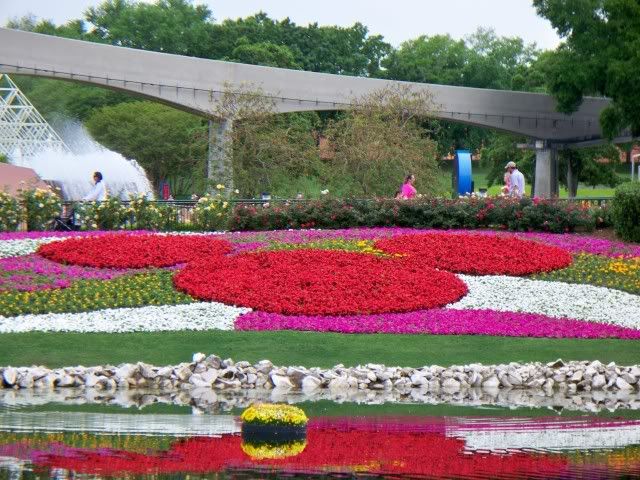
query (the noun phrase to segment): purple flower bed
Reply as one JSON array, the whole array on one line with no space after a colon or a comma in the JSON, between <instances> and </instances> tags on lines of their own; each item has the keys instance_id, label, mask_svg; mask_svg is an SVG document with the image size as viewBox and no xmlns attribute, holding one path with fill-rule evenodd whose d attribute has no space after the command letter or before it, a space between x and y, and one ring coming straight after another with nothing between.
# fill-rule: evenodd
<instances>
[{"instance_id":1,"label":"purple flower bed","mask_svg":"<svg viewBox=\"0 0 640 480\"><path fill-rule=\"evenodd\" d=\"M538 314L474 310L433 309L406 313L348 316L290 316L261 312L250 312L239 317L235 323L235 330L288 330L366 334L375 333L404 334L460 335L483 335L517 337L562 338L577 338L588 339L605 338L640 339L640 330L570 319L560 319Z\"/></svg>"},{"instance_id":2,"label":"purple flower bed","mask_svg":"<svg viewBox=\"0 0 640 480\"><path fill-rule=\"evenodd\" d=\"M54 262L34 254L32 255L0 259L0 291L12 290L31 291L54 288L65 288L71 285L71 281L85 279L106 280L125 275L140 272L140 270L125 269L121 270L113 269L102 269L65 265Z\"/></svg>"}]
</instances>

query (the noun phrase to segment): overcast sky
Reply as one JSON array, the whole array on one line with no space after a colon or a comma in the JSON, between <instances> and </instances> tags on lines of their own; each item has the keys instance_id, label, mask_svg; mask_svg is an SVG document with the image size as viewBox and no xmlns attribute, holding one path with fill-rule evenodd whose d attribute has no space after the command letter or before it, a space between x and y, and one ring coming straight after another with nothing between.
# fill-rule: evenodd
<instances>
[{"instance_id":1,"label":"overcast sky","mask_svg":"<svg viewBox=\"0 0 640 480\"><path fill-rule=\"evenodd\" d=\"M369 27L370 33L383 35L387 41L396 46L402 42L424 34L428 35L449 33L453 38L463 38L480 27L493 27L499 36L520 36L528 43L536 43L540 48L551 49L556 47L559 41L549 22L537 16L531 0L325 0L321 2L304 0L194 0L196 4L208 4L217 22L226 18L246 17L261 10L276 19L288 18L300 25L316 22L321 25L334 25L349 26L358 21ZM8 20L31 13L38 17L52 20L57 24L81 17L86 8L100 4L102 0L0 0L0 25L4 25Z\"/></svg>"}]
</instances>

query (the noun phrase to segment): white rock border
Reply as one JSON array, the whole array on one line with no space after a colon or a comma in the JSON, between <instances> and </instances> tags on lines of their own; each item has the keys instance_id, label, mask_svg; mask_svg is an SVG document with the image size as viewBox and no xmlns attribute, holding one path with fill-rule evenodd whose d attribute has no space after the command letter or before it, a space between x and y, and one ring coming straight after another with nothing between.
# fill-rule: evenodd
<instances>
[{"instance_id":1,"label":"white rock border","mask_svg":"<svg viewBox=\"0 0 640 480\"><path fill-rule=\"evenodd\" d=\"M283 392L298 391L309 393L325 389L335 394L352 390L398 391L407 393L414 389L452 393L472 389L498 390L502 388L536 390L551 394L555 389L572 395L580 391L608 390L635 393L640 389L640 365L618 366L614 362L604 365L598 361L578 361L564 362L560 359L550 363L515 363L492 365L473 364L461 366L389 367L377 364L349 367L339 364L330 369L310 368L300 366L278 367L266 359L252 365L249 361L235 362L231 359L222 360L219 356L195 353L191 362L159 367L139 362L135 364L122 364L118 366L70 367L51 370L42 366L0 368L1 386L16 389L40 389L49 390L61 387L81 387L102 390L114 390L136 388L163 391L173 391L197 389L221 390L254 389L275 389Z\"/></svg>"}]
</instances>

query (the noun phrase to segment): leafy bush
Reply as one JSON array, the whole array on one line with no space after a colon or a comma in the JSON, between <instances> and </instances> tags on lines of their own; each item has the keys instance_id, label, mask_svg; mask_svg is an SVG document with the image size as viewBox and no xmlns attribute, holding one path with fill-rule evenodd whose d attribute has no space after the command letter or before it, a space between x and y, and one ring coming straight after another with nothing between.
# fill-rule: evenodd
<instances>
[{"instance_id":1,"label":"leafy bush","mask_svg":"<svg viewBox=\"0 0 640 480\"><path fill-rule=\"evenodd\" d=\"M616 188L613 202L612 213L613 222L616 233L625 241L640 242L640 183L629 182L620 185Z\"/></svg>"},{"instance_id":2,"label":"leafy bush","mask_svg":"<svg viewBox=\"0 0 640 480\"><path fill-rule=\"evenodd\" d=\"M133 217L133 221L135 228L143 230L167 230L172 228L177 222L177 212L175 208L169 205L160 205L150 202L145 194L140 194L137 196L131 196L128 211Z\"/></svg>"},{"instance_id":3,"label":"leafy bush","mask_svg":"<svg viewBox=\"0 0 640 480\"><path fill-rule=\"evenodd\" d=\"M196 229L207 231L220 230L226 229L231 209L230 205L226 197L222 196L219 192L215 194L209 194L205 195L199 199L193 211L193 224ZM222 190L225 186L217 185L218 191Z\"/></svg>"},{"instance_id":4,"label":"leafy bush","mask_svg":"<svg viewBox=\"0 0 640 480\"><path fill-rule=\"evenodd\" d=\"M471 198L455 199L429 198L404 201L386 199L368 200L344 200L330 199L291 204L277 204L266 206L237 206L233 211L229 224L231 230L266 230L292 228L331 228L389 226L444 229L463 228L494 228L517 231L544 231L560 233L571 232L579 229L592 230L595 226L595 221L589 209L581 205L568 202L524 198L520 199L504 198Z\"/></svg>"},{"instance_id":5,"label":"leafy bush","mask_svg":"<svg viewBox=\"0 0 640 480\"><path fill-rule=\"evenodd\" d=\"M60 214L61 208L61 203L59 198L52 190L37 188L28 188L19 190L18 199L22 208L23 219L26 221L27 229L31 231L43 230L50 225L54 218Z\"/></svg>"},{"instance_id":6,"label":"leafy bush","mask_svg":"<svg viewBox=\"0 0 640 480\"><path fill-rule=\"evenodd\" d=\"M76 210L76 219L80 222L82 226L88 230L114 230L124 228L126 222L130 216L127 208L115 197L109 197L107 200L99 202L92 201L79 204Z\"/></svg>"},{"instance_id":7,"label":"leafy bush","mask_svg":"<svg viewBox=\"0 0 640 480\"><path fill-rule=\"evenodd\" d=\"M613 209L609 203L602 203L602 204L591 208L591 213L594 219L595 227L599 229L608 228L613 227Z\"/></svg>"},{"instance_id":8,"label":"leafy bush","mask_svg":"<svg viewBox=\"0 0 640 480\"><path fill-rule=\"evenodd\" d=\"M0 231L12 231L16 230L20 222L21 210L20 205L17 200L6 192L0 190Z\"/></svg>"}]
</instances>

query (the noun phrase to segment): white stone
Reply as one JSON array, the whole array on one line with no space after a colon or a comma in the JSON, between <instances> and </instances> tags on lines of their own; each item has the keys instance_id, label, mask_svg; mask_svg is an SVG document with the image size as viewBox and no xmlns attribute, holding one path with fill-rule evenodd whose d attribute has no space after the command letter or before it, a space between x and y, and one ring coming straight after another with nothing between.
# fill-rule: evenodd
<instances>
[{"instance_id":1,"label":"white stone","mask_svg":"<svg viewBox=\"0 0 640 480\"><path fill-rule=\"evenodd\" d=\"M204 353L198 352L199 353L194 353L192 357L192 361L195 363L199 363L205 360L206 356Z\"/></svg>"},{"instance_id":2,"label":"white stone","mask_svg":"<svg viewBox=\"0 0 640 480\"><path fill-rule=\"evenodd\" d=\"M500 382L497 377L498 376L492 375L487 379L482 382L482 387L485 388L497 388L500 386Z\"/></svg>"},{"instance_id":3,"label":"white stone","mask_svg":"<svg viewBox=\"0 0 640 480\"><path fill-rule=\"evenodd\" d=\"M633 386L631 385L625 380L621 377L617 377L615 384L620 390L633 390Z\"/></svg>"},{"instance_id":4,"label":"white stone","mask_svg":"<svg viewBox=\"0 0 640 480\"><path fill-rule=\"evenodd\" d=\"M5 368L3 372L3 376L4 382L11 386L15 385L17 380L18 373L17 369L10 367L6 368Z\"/></svg>"},{"instance_id":5,"label":"white stone","mask_svg":"<svg viewBox=\"0 0 640 480\"><path fill-rule=\"evenodd\" d=\"M206 382L210 384L211 384L218 378L219 374L218 370L213 369L209 369L199 374L202 379Z\"/></svg>"},{"instance_id":6,"label":"white stone","mask_svg":"<svg viewBox=\"0 0 640 480\"><path fill-rule=\"evenodd\" d=\"M459 390L460 388L460 382L457 380L453 378L447 378L442 384L442 388L446 390L455 391Z\"/></svg>"},{"instance_id":7,"label":"white stone","mask_svg":"<svg viewBox=\"0 0 640 480\"><path fill-rule=\"evenodd\" d=\"M283 375L272 374L270 377L273 384L276 389L289 389L293 388L293 384L288 377Z\"/></svg>"}]
</instances>

